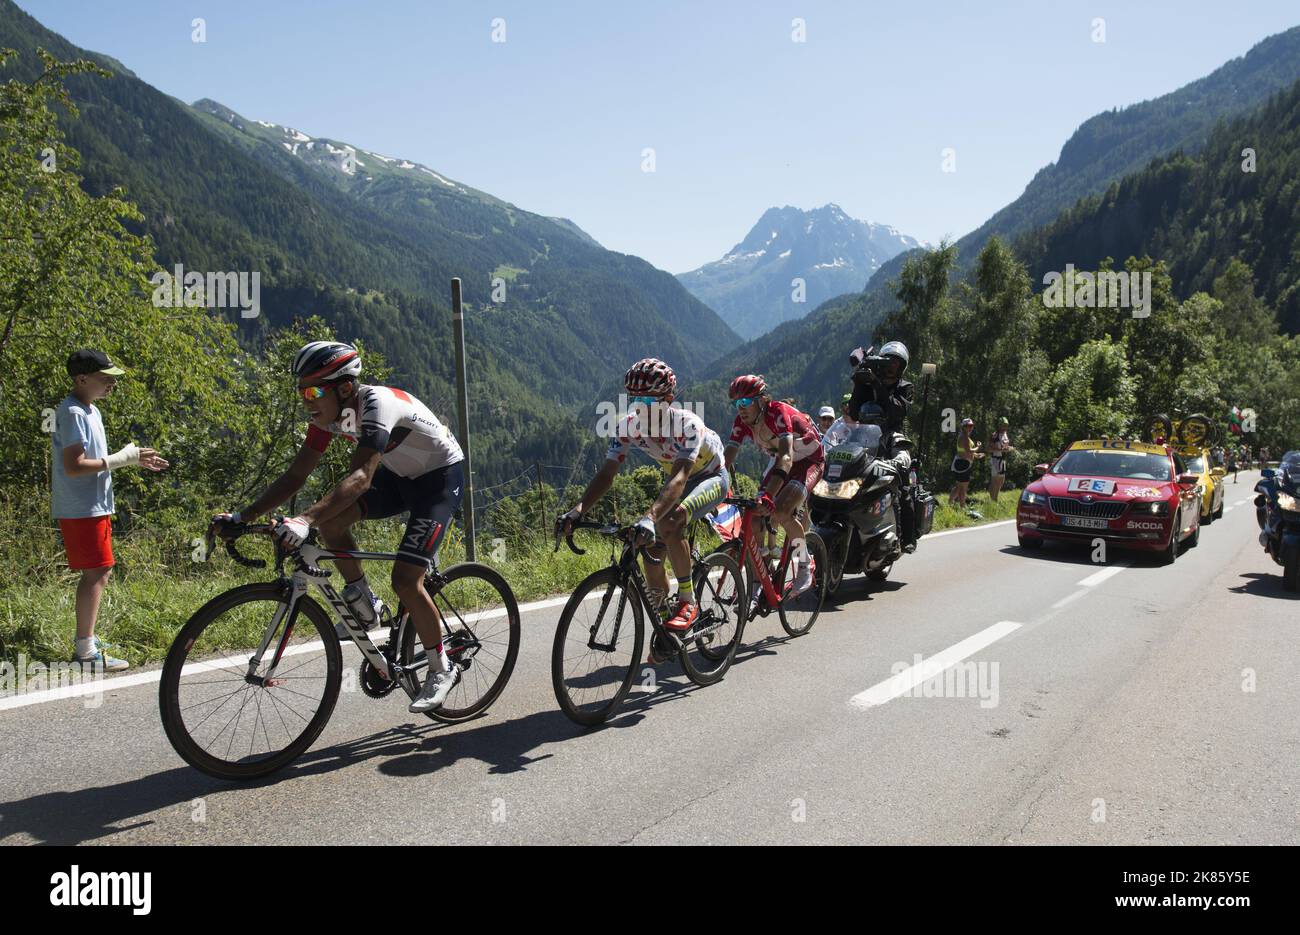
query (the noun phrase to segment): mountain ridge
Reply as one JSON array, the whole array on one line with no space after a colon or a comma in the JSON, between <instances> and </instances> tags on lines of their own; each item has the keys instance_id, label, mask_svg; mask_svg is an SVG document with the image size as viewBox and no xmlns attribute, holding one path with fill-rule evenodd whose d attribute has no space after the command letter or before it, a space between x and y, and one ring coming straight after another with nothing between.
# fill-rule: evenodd
<instances>
[{"instance_id":1,"label":"mountain ridge","mask_svg":"<svg viewBox=\"0 0 1300 935\"><path fill-rule=\"evenodd\" d=\"M879 267L899 252L921 246L923 242L905 235L892 226L851 218L834 201L807 211L790 205L767 208L745 236L720 259L676 276L696 297L716 311L740 336L753 339L786 321L798 319L827 299L851 290L860 291Z\"/></svg>"}]
</instances>

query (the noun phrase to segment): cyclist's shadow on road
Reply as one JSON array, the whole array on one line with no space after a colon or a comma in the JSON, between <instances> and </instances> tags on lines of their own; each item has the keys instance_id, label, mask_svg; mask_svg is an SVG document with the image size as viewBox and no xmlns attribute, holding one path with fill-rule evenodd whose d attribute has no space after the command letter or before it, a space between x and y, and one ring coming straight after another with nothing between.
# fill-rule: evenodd
<instances>
[{"instance_id":1,"label":"cyclist's shadow on road","mask_svg":"<svg viewBox=\"0 0 1300 935\"><path fill-rule=\"evenodd\" d=\"M534 754L538 748L589 733L635 726L652 707L692 695L698 689L671 663L658 667L652 691L638 681L613 718L604 725L586 728L571 721L558 709L536 712L508 720L494 720L491 712L476 720L459 725L445 725L431 722L400 724L361 738L309 751L275 778L283 780L331 771L369 759L383 758L376 768L385 775L407 777L435 774L464 760L487 764L489 774L499 775L525 771L533 764L553 757L555 753Z\"/></svg>"}]
</instances>

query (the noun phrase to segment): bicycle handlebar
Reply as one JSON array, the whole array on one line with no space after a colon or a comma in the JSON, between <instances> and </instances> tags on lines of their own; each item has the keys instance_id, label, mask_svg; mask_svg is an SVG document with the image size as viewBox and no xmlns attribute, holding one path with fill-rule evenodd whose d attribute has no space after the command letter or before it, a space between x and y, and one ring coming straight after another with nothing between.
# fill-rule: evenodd
<instances>
[{"instance_id":1,"label":"bicycle handlebar","mask_svg":"<svg viewBox=\"0 0 1300 935\"><path fill-rule=\"evenodd\" d=\"M556 519L555 530L555 552L559 550L561 538L574 554L581 555L586 554L586 550L577 547L573 540L573 533L579 529L590 529L598 531L603 535L616 536L628 542L628 532L632 527L621 527L611 524L606 524L595 521L579 519L571 522L568 534L564 532L564 516ZM647 547L643 545L638 549L648 562L657 565L662 564L663 559L656 559L647 552Z\"/></svg>"},{"instance_id":2,"label":"bicycle handlebar","mask_svg":"<svg viewBox=\"0 0 1300 935\"><path fill-rule=\"evenodd\" d=\"M266 560L247 557L239 551L235 543L242 536L251 534L272 535L276 522L256 524L228 523L223 525L234 534L221 536L224 547L228 555L237 563L246 567L261 569L266 567ZM207 554L211 555L215 537L215 531L211 526L206 536Z\"/></svg>"}]
</instances>

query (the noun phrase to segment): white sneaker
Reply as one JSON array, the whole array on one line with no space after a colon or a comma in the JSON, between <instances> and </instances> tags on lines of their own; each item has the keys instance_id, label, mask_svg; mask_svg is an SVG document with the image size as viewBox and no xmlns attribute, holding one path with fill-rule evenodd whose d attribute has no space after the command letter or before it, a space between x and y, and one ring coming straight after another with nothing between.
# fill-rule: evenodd
<instances>
[{"instance_id":1,"label":"white sneaker","mask_svg":"<svg viewBox=\"0 0 1300 935\"><path fill-rule=\"evenodd\" d=\"M458 682L460 678L460 670L454 665L452 669L436 673L426 680L418 697L412 701L408 708L409 712L415 714L423 713L441 707L450 691Z\"/></svg>"}]
</instances>

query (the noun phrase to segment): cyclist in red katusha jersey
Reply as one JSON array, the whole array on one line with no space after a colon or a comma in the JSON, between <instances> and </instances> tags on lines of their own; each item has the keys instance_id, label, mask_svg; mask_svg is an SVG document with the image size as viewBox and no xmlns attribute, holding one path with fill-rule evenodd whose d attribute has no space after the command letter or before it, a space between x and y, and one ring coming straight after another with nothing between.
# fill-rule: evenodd
<instances>
[{"instance_id":1,"label":"cyclist in red katusha jersey","mask_svg":"<svg viewBox=\"0 0 1300 935\"><path fill-rule=\"evenodd\" d=\"M812 585L812 573L805 542L807 518L801 521L796 514L823 473L824 457L819 436L809 417L790 405L771 399L764 377L756 375L742 375L733 380L728 394L737 412L725 451L725 467L730 475L738 451L745 438L752 438L759 448L775 458L760 484L759 515L772 513L775 520L784 530L797 564L798 572L793 588L795 594L804 592Z\"/></svg>"}]
</instances>

